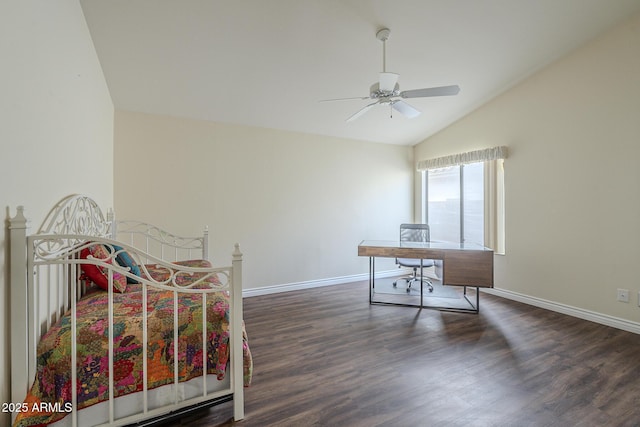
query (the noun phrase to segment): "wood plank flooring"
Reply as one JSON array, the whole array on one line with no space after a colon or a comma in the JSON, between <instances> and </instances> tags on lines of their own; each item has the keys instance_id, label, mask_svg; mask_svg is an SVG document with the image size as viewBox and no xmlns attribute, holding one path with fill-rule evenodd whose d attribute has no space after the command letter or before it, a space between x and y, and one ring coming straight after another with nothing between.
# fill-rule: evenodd
<instances>
[{"instance_id":1,"label":"wood plank flooring","mask_svg":"<svg viewBox=\"0 0 640 427\"><path fill-rule=\"evenodd\" d=\"M640 335L634 334L486 294L481 294L479 315L390 306L369 306L366 281L245 299L245 322L254 359L253 385L245 390L246 419L233 423L231 402L181 420L182 425L191 427L214 426L499 426L517 427L534 426L640 426Z\"/></svg>"}]
</instances>

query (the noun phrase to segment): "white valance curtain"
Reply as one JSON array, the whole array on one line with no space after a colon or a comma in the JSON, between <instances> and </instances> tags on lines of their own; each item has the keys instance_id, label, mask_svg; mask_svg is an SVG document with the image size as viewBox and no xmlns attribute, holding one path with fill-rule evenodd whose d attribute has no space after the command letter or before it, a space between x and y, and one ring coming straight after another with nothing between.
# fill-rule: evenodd
<instances>
[{"instance_id":1,"label":"white valance curtain","mask_svg":"<svg viewBox=\"0 0 640 427\"><path fill-rule=\"evenodd\" d=\"M508 151L506 146L501 146L451 155L432 159L422 160L417 163L417 170L421 171L471 163L488 161L507 158Z\"/></svg>"}]
</instances>

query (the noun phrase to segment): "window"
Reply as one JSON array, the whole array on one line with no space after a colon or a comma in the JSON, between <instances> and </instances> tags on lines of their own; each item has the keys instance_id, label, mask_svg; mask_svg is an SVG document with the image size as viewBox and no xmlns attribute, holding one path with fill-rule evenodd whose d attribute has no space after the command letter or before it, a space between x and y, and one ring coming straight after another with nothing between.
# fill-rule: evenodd
<instances>
[{"instance_id":1,"label":"window","mask_svg":"<svg viewBox=\"0 0 640 427\"><path fill-rule=\"evenodd\" d=\"M469 242L484 245L485 241L484 210L484 162L474 163L429 170L425 172L426 206L426 221L430 226L431 238L435 240Z\"/></svg>"},{"instance_id":2,"label":"window","mask_svg":"<svg viewBox=\"0 0 640 427\"><path fill-rule=\"evenodd\" d=\"M505 254L505 244L504 160L507 156L507 147L503 146L437 158L419 161L417 166L418 170L423 172L423 221L429 223L432 240L477 243L492 248L496 254Z\"/></svg>"}]
</instances>

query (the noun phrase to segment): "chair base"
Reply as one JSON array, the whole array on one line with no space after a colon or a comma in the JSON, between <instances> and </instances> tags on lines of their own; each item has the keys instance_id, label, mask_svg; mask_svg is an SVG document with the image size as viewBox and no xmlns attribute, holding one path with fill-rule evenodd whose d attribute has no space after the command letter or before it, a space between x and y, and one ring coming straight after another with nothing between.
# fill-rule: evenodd
<instances>
[{"instance_id":1,"label":"chair base","mask_svg":"<svg viewBox=\"0 0 640 427\"><path fill-rule=\"evenodd\" d=\"M429 292L433 292L433 285L431 281L429 279L425 278L421 278L414 275L415 276L410 276L397 279L393 282L393 288L397 287L397 282L401 280L405 280L407 284L406 291L410 293L412 285L415 282L423 281L422 282L427 284L428 290Z\"/></svg>"}]
</instances>

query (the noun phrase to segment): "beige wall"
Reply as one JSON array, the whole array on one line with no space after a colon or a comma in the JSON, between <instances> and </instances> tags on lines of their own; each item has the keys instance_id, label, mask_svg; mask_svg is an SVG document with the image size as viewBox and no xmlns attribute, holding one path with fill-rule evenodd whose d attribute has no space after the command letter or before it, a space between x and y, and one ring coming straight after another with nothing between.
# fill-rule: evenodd
<instances>
[{"instance_id":1,"label":"beige wall","mask_svg":"<svg viewBox=\"0 0 640 427\"><path fill-rule=\"evenodd\" d=\"M210 250L216 265L227 265L235 241L239 243L245 256L244 289L291 284L363 273L367 272L367 260L357 257L357 245L363 239L396 238L398 223L412 220L412 148L303 134L127 112L117 111L115 120L116 212L118 217L142 219L181 233L198 234L204 225L209 225L211 239ZM379 268L394 268L383 263Z\"/></svg>"},{"instance_id":2,"label":"beige wall","mask_svg":"<svg viewBox=\"0 0 640 427\"><path fill-rule=\"evenodd\" d=\"M634 322L640 321L640 310L638 306L640 245L636 242L640 236L640 170L638 163L640 152L640 14L632 19L543 70L448 128L415 147L416 160L498 145L509 145L510 156L505 162L506 208L506 257L496 256L495 286L520 294L543 299ZM631 290L631 302L627 304L615 301L617 287Z\"/></svg>"},{"instance_id":3,"label":"beige wall","mask_svg":"<svg viewBox=\"0 0 640 427\"><path fill-rule=\"evenodd\" d=\"M58 0L54 2L43 0L11 0L2 2L0 8L0 55L3 59L0 68L0 84L2 88L0 99L0 145L2 153L0 164L0 201L5 219L14 215L16 205L24 205L32 230L37 229L50 208L63 197L70 194L82 192L92 195L104 206L113 205L113 106L78 0ZM0 239L0 329L3 333L0 342L0 402L10 402L8 369L9 334L8 275L5 227L1 228ZM8 414L1 414L0 425L8 425Z\"/></svg>"}]
</instances>

